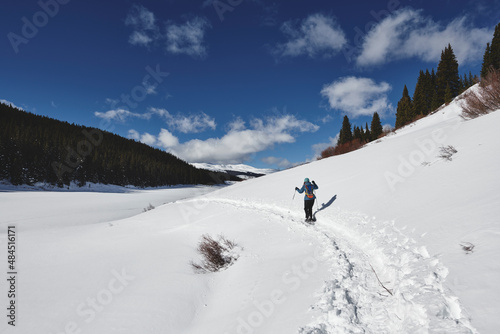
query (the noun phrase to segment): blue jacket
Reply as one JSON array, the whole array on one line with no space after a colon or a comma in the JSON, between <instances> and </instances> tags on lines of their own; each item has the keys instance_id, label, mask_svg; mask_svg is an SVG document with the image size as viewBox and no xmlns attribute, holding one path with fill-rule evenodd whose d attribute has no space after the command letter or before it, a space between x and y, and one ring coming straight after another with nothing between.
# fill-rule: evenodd
<instances>
[{"instance_id":1,"label":"blue jacket","mask_svg":"<svg viewBox=\"0 0 500 334\"><path fill-rule=\"evenodd\" d=\"M297 191L300 193L304 193L306 189L305 188L306 186L310 187L309 186L314 190L318 189L318 186L309 182L303 184L302 188L298 189ZM313 198L309 198L306 193L304 200L313 200L317 197L313 194Z\"/></svg>"}]
</instances>

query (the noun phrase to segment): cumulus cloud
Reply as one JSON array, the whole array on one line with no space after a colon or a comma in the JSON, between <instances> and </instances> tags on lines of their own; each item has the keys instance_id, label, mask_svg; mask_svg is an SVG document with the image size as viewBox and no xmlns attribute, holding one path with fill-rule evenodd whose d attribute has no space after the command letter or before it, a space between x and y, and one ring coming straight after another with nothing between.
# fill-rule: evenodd
<instances>
[{"instance_id":1,"label":"cumulus cloud","mask_svg":"<svg viewBox=\"0 0 500 334\"><path fill-rule=\"evenodd\" d=\"M282 32L288 37L288 41L282 44L278 44L275 49L275 54L282 56L288 56L293 57L305 55L312 58L319 57L330 57L337 54L347 43L345 34L333 17L322 15L324 14L315 14L308 17L297 25L296 23L290 21L283 24L281 28Z\"/></svg>"},{"instance_id":2,"label":"cumulus cloud","mask_svg":"<svg viewBox=\"0 0 500 334\"><path fill-rule=\"evenodd\" d=\"M324 86L321 92L322 96L328 99L330 108L341 110L350 116L354 117L363 116L371 116L374 112L378 112L381 117L389 113L394 109L388 98L387 93L391 90L391 86L385 82L377 83L373 80L369 78L355 77L350 76L342 78L330 84Z\"/></svg>"},{"instance_id":3,"label":"cumulus cloud","mask_svg":"<svg viewBox=\"0 0 500 334\"><path fill-rule=\"evenodd\" d=\"M158 137L158 145L164 148L168 148L177 146L179 145L179 141L177 137L175 137L172 133L165 129L162 129Z\"/></svg>"},{"instance_id":4,"label":"cumulus cloud","mask_svg":"<svg viewBox=\"0 0 500 334\"><path fill-rule=\"evenodd\" d=\"M224 164L233 163L240 163L250 159L252 155L270 148L276 144L287 143L291 143L295 141L295 134L303 132L313 132L318 131L319 127L309 122L303 120L299 120L294 116L288 115L278 117L270 118L264 120L260 119L255 119L250 122L250 128L246 127L242 122L233 122L233 126L222 138L211 138L204 140L195 139L182 143L172 133L167 130L163 129L156 140L156 145L166 148L169 152L189 162L203 162Z\"/></svg>"},{"instance_id":5,"label":"cumulus cloud","mask_svg":"<svg viewBox=\"0 0 500 334\"><path fill-rule=\"evenodd\" d=\"M137 131L133 129L130 129L128 132L128 138L131 139L139 141L140 139L140 133Z\"/></svg>"},{"instance_id":6,"label":"cumulus cloud","mask_svg":"<svg viewBox=\"0 0 500 334\"><path fill-rule=\"evenodd\" d=\"M128 138L136 140L148 145L153 146L157 145L158 143L157 139L154 135L147 133L142 134L142 135L137 131L133 129L132 129L128 131Z\"/></svg>"},{"instance_id":7,"label":"cumulus cloud","mask_svg":"<svg viewBox=\"0 0 500 334\"><path fill-rule=\"evenodd\" d=\"M445 25L430 18L424 17L421 10L407 9L402 9L385 18L370 30L364 39L361 52L357 58L357 64L361 66L379 65L399 59L416 57L425 61L432 62L439 61L442 50L450 43L460 64L480 60L486 43L491 39L493 28L477 28L470 25L466 16L459 17Z\"/></svg>"},{"instance_id":8,"label":"cumulus cloud","mask_svg":"<svg viewBox=\"0 0 500 334\"><path fill-rule=\"evenodd\" d=\"M186 54L193 57L204 57L207 53L207 48L204 42L205 33L211 26L207 19L196 17L191 20L179 25L171 23L167 25L165 37L166 41L166 50L171 53L176 54Z\"/></svg>"}]
</instances>

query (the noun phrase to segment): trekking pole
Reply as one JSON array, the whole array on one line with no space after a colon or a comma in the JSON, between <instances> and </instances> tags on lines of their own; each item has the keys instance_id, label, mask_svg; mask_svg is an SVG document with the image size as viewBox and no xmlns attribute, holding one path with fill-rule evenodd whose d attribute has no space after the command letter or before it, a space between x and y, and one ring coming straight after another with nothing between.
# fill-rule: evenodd
<instances>
[{"instance_id":1,"label":"trekking pole","mask_svg":"<svg viewBox=\"0 0 500 334\"><path fill-rule=\"evenodd\" d=\"M290 203L288 213L290 213L291 207L293 203L294 198L296 193L295 189L294 191L294 194L292 198L292 201Z\"/></svg>"}]
</instances>

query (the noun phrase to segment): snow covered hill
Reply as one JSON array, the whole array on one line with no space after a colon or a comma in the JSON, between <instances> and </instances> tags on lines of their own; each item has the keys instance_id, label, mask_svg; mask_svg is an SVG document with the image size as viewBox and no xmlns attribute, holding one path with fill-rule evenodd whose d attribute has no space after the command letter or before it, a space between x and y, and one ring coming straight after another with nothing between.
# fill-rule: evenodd
<instances>
[{"instance_id":1,"label":"snow covered hill","mask_svg":"<svg viewBox=\"0 0 500 334\"><path fill-rule=\"evenodd\" d=\"M255 167L243 164L220 164L196 163L192 163L192 165L198 168L202 169L206 169L211 171L222 172L226 172L232 175L238 176L243 179L248 179L257 177L269 174L276 172L276 170L272 169L255 168Z\"/></svg>"},{"instance_id":2,"label":"snow covered hill","mask_svg":"<svg viewBox=\"0 0 500 334\"><path fill-rule=\"evenodd\" d=\"M459 104L455 102L440 111L357 151L254 179L210 192L193 190L191 199L166 198L166 204L144 213L117 220L98 221L103 212L86 207L88 223L74 224L87 198L78 194L58 204L50 201L52 192L0 192L1 249L5 252L7 226L15 226L17 237L17 327L8 326L5 316L0 329L1 333L222 333L290 333L313 334L338 333L496 333L499 327L500 301L500 223L500 174L500 143L497 139L500 111L469 121L461 120ZM203 234L223 235L240 245L238 261L224 271L210 274L195 274L189 262L201 260L196 248ZM303 195L294 195L294 188L301 185L306 176L319 184L315 208L316 224L312 226L303 222ZM6 279L0 285L2 305L8 305ZM43 211L40 205L44 201L55 209L51 212ZM471 252L464 250L463 246L474 246ZM61 214L67 204L73 209ZM27 215L32 217L29 223L22 219Z\"/></svg>"}]
</instances>

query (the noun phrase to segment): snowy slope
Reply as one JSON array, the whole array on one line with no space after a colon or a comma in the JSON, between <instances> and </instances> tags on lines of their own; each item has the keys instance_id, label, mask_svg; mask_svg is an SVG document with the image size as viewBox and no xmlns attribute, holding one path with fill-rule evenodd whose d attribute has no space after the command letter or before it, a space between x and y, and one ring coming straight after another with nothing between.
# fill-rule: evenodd
<instances>
[{"instance_id":1,"label":"snowy slope","mask_svg":"<svg viewBox=\"0 0 500 334\"><path fill-rule=\"evenodd\" d=\"M51 197L51 192L30 193L30 206L15 192L0 193L2 206L0 247L5 250L6 226L14 224L18 232L19 314L16 329L1 323L1 333L377 333L495 333L500 325L500 289L496 286L500 278L500 231L499 158L500 144L496 138L500 112L469 121L461 120L456 102L441 111L360 150L248 181L195 197L168 203L148 212L112 222L97 223L104 212L87 207L93 223L73 224L68 216L55 212L49 220L42 212L39 204ZM189 261L200 261L195 247L205 232L215 236L222 234L240 244L239 258L233 266L219 273L202 275L193 272ZM294 186L300 186L305 176L317 181L316 226L303 224L302 195L293 196ZM440 157L439 147L451 145L458 151L448 162ZM35 217L29 225L14 218L22 210ZM78 194L67 200L68 205L75 206L90 199ZM474 252L467 254L459 245L465 242L475 244ZM35 228L37 215L45 229ZM6 294L2 293L2 304L7 305ZM8 291L3 281L0 290Z\"/></svg>"}]
</instances>

